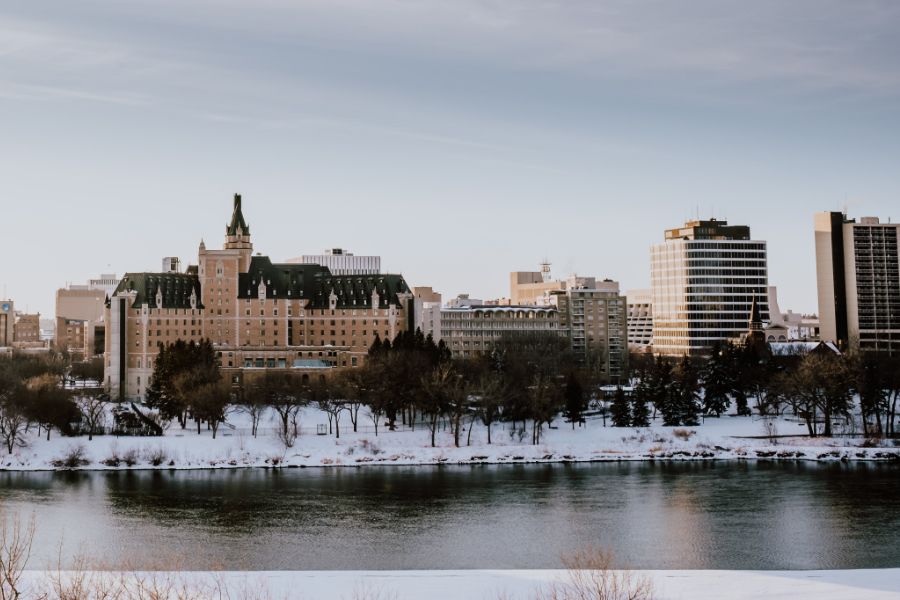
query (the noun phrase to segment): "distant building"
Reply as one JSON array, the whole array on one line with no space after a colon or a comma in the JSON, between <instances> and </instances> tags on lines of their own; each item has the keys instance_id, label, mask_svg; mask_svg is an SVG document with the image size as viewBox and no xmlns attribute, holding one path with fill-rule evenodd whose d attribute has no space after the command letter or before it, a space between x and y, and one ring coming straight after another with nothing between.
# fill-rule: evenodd
<instances>
[{"instance_id":1,"label":"distant building","mask_svg":"<svg viewBox=\"0 0 900 600\"><path fill-rule=\"evenodd\" d=\"M799 341L813 341L819 339L819 330L818 317L814 315L806 315L795 313L790 310L782 312L779 305L777 294L777 288L773 286L768 287L768 299L770 314L770 324L766 327L767 335L767 341L772 342ZM783 331L780 336L776 331Z\"/></svg>"},{"instance_id":2,"label":"distant building","mask_svg":"<svg viewBox=\"0 0 900 600\"><path fill-rule=\"evenodd\" d=\"M52 343L55 339L55 318L47 318L45 317L40 319L41 333L41 340Z\"/></svg>"},{"instance_id":3,"label":"distant building","mask_svg":"<svg viewBox=\"0 0 900 600\"><path fill-rule=\"evenodd\" d=\"M20 313L16 316L15 325L15 333L14 340L17 346L38 346L42 345L40 331L40 314L28 314Z\"/></svg>"},{"instance_id":4,"label":"distant building","mask_svg":"<svg viewBox=\"0 0 900 600\"><path fill-rule=\"evenodd\" d=\"M333 275L375 275L381 273L381 256L357 256L341 248L326 249L324 255L304 255L298 258L288 259L287 264L313 264L327 267Z\"/></svg>"},{"instance_id":5,"label":"distant building","mask_svg":"<svg viewBox=\"0 0 900 600\"><path fill-rule=\"evenodd\" d=\"M609 380L619 381L627 376L628 361L627 342L627 313L626 298L621 295L618 282L607 280L599 281L593 277L580 277L574 276L567 279L564 291L553 291L548 293L549 301L559 309L560 326L570 338L573 352L581 365L596 369Z\"/></svg>"},{"instance_id":6,"label":"distant building","mask_svg":"<svg viewBox=\"0 0 900 600\"><path fill-rule=\"evenodd\" d=\"M529 305L538 304L542 298L546 298L549 292L565 290L565 282L552 279L549 262L541 263L541 270L534 272L510 272L510 290L509 305Z\"/></svg>"},{"instance_id":7,"label":"distant building","mask_svg":"<svg viewBox=\"0 0 900 600\"><path fill-rule=\"evenodd\" d=\"M447 308L464 308L478 306L483 306L487 305L484 300L480 299L470 298L469 294L459 294L456 298L450 299L447 303Z\"/></svg>"},{"instance_id":8,"label":"distant building","mask_svg":"<svg viewBox=\"0 0 900 600\"><path fill-rule=\"evenodd\" d=\"M628 313L627 318L628 346L631 351L646 351L652 346L653 334L653 319L652 294L650 289L639 289L626 291Z\"/></svg>"},{"instance_id":9,"label":"distant building","mask_svg":"<svg viewBox=\"0 0 900 600\"><path fill-rule=\"evenodd\" d=\"M83 356L86 343L86 334L88 327L88 321L73 319L69 319L62 317L57 317L56 324L56 337L55 341L57 350L70 354Z\"/></svg>"},{"instance_id":10,"label":"distant building","mask_svg":"<svg viewBox=\"0 0 900 600\"><path fill-rule=\"evenodd\" d=\"M108 293L102 284L98 283L84 286L70 286L56 291L56 312L55 345L57 350L79 356L88 359L103 352L102 346L97 353L96 332L105 326L105 303ZM108 275L105 275L93 282L103 282Z\"/></svg>"},{"instance_id":11,"label":"distant building","mask_svg":"<svg viewBox=\"0 0 900 600\"><path fill-rule=\"evenodd\" d=\"M93 290L102 290L108 296L112 294L116 288L119 282L119 277L115 274L101 274L99 278L89 279L87 288Z\"/></svg>"},{"instance_id":12,"label":"distant building","mask_svg":"<svg viewBox=\"0 0 900 600\"><path fill-rule=\"evenodd\" d=\"M12 347L15 340L15 315L14 304L12 300L0 300L0 347Z\"/></svg>"},{"instance_id":13,"label":"distant building","mask_svg":"<svg viewBox=\"0 0 900 600\"><path fill-rule=\"evenodd\" d=\"M753 303L757 303L762 320L769 322L768 295L767 242L751 239L749 226L728 226L726 221L711 220L705 221L689 221L682 227L665 231L665 242L651 247L651 282L653 313L653 353L665 355L705 354L714 343L738 339L747 331L747 319Z\"/></svg>"},{"instance_id":14,"label":"distant building","mask_svg":"<svg viewBox=\"0 0 900 600\"><path fill-rule=\"evenodd\" d=\"M900 352L900 260L898 256L898 239L900 235L900 224L883 223L876 217L864 217L858 222L839 212L820 212L815 215L816 264L821 340L835 342L841 348L855 348L865 351L875 351L893 354Z\"/></svg>"},{"instance_id":15,"label":"distant building","mask_svg":"<svg viewBox=\"0 0 900 600\"><path fill-rule=\"evenodd\" d=\"M493 343L508 334L522 334L545 333L565 335L560 326L558 310L554 307L522 306L489 306L465 303L446 307L441 310L441 338L455 357L471 357L489 351Z\"/></svg>"},{"instance_id":16,"label":"distant building","mask_svg":"<svg viewBox=\"0 0 900 600\"><path fill-rule=\"evenodd\" d=\"M431 335L435 343L439 342L441 338L441 318L442 298L441 294L434 291L431 287L414 287L412 291L415 303L415 328L421 330L425 336Z\"/></svg>"},{"instance_id":17,"label":"distant building","mask_svg":"<svg viewBox=\"0 0 900 600\"><path fill-rule=\"evenodd\" d=\"M162 273L181 273L181 260L177 257L164 257L162 260Z\"/></svg>"}]
</instances>

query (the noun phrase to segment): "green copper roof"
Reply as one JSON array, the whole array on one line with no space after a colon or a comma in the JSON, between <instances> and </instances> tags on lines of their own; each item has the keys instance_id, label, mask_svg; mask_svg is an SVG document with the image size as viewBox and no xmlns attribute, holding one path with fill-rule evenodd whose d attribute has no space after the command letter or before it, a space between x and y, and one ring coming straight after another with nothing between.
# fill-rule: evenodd
<instances>
[{"instance_id":1,"label":"green copper roof","mask_svg":"<svg viewBox=\"0 0 900 600\"><path fill-rule=\"evenodd\" d=\"M191 309L191 295L195 292L196 308L203 308L201 301L201 290L199 278L193 274L171 273L126 273L117 287L114 295L123 292L135 292L136 296L131 306L136 309L146 304L151 308L162 308ZM158 291L161 305L157 305Z\"/></svg>"},{"instance_id":2,"label":"green copper roof","mask_svg":"<svg viewBox=\"0 0 900 600\"><path fill-rule=\"evenodd\" d=\"M366 275L332 275L328 267L312 264L273 264L269 258L264 256L253 256L247 273L240 273L238 295L239 299L258 298L260 282L265 285L265 296L269 299L310 299L309 308L329 308L329 301L332 290L337 297L336 308L371 308L372 292L377 290L379 297L379 308L387 308L390 304L399 305L398 294L409 292L409 288L401 275L388 274Z\"/></svg>"},{"instance_id":3,"label":"green copper roof","mask_svg":"<svg viewBox=\"0 0 900 600\"><path fill-rule=\"evenodd\" d=\"M246 223L242 213L241 202L241 194L234 194L234 204L233 213L230 224L227 227L227 235L238 235L238 230L240 229L242 235L250 235L250 231L249 227Z\"/></svg>"}]
</instances>

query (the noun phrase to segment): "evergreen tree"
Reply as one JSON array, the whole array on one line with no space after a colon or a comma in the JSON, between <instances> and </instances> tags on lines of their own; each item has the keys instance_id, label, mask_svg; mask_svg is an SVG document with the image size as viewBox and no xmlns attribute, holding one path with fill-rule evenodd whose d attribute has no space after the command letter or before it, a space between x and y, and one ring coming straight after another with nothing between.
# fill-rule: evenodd
<instances>
[{"instance_id":1,"label":"evergreen tree","mask_svg":"<svg viewBox=\"0 0 900 600\"><path fill-rule=\"evenodd\" d=\"M673 401L673 369L670 361L665 358L659 358L654 363L648 389L648 397L654 407L654 412L659 411L663 418L663 425L678 424Z\"/></svg>"},{"instance_id":2,"label":"evergreen tree","mask_svg":"<svg viewBox=\"0 0 900 600\"><path fill-rule=\"evenodd\" d=\"M871 434L881 436L884 431L882 420L883 414L887 412L887 393L885 379L885 374L889 372L889 366L882 363L878 356L872 353L865 353L855 361L856 387L859 394L863 425L863 433L867 436ZM874 417L874 431L870 430L870 421Z\"/></svg>"},{"instance_id":3,"label":"evergreen tree","mask_svg":"<svg viewBox=\"0 0 900 600\"><path fill-rule=\"evenodd\" d=\"M193 391L201 386L219 381L220 377L218 360L214 349L209 339L199 342L178 340L170 345L161 347L154 364L154 369L147 391L147 404L152 408L157 408L164 419L178 419L182 428L186 428L186 422Z\"/></svg>"},{"instance_id":4,"label":"evergreen tree","mask_svg":"<svg viewBox=\"0 0 900 600\"><path fill-rule=\"evenodd\" d=\"M574 430L576 422L581 422L583 419L583 414L587 408L587 404L583 388L574 372L568 375L564 393L565 403L565 413L566 417L572 424Z\"/></svg>"},{"instance_id":5,"label":"evergreen tree","mask_svg":"<svg viewBox=\"0 0 900 600\"><path fill-rule=\"evenodd\" d=\"M692 360L689 356L685 354L674 373L675 379L671 401L674 406L670 414L671 425L695 425L699 424L698 414L700 410L699 397L699 377Z\"/></svg>"},{"instance_id":6,"label":"evergreen tree","mask_svg":"<svg viewBox=\"0 0 900 600\"><path fill-rule=\"evenodd\" d=\"M632 419L631 408L623 390L621 386L617 387L611 408L611 418L614 427L629 427L632 423Z\"/></svg>"},{"instance_id":7,"label":"evergreen tree","mask_svg":"<svg viewBox=\"0 0 900 600\"><path fill-rule=\"evenodd\" d=\"M648 404L648 399L647 388L643 380L633 389L631 401L631 423L633 427L648 427L650 424L650 412Z\"/></svg>"},{"instance_id":8,"label":"evergreen tree","mask_svg":"<svg viewBox=\"0 0 900 600\"><path fill-rule=\"evenodd\" d=\"M730 403L729 391L733 388L733 383L729 375L724 348L718 344L712 348L712 352L703 370L703 410L704 414L719 416L728 410Z\"/></svg>"}]
</instances>

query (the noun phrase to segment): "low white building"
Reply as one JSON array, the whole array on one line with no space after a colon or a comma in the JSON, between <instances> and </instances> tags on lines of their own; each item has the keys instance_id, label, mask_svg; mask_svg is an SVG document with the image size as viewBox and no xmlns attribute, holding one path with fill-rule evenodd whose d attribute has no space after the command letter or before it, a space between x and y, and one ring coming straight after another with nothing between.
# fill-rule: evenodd
<instances>
[{"instance_id":1,"label":"low white building","mask_svg":"<svg viewBox=\"0 0 900 600\"><path fill-rule=\"evenodd\" d=\"M506 334L547 333L558 333L564 336L566 332L560 328L559 312L556 307L477 305L468 304L463 306L446 307L441 310L441 338L454 356L469 357L488 351L493 343Z\"/></svg>"},{"instance_id":2,"label":"low white building","mask_svg":"<svg viewBox=\"0 0 900 600\"><path fill-rule=\"evenodd\" d=\"M325 249L324 255L305 255L287 260L288 264L314 264L327 267L333 275L375 275L381 273L381 256L358 256L341 248Z\"/></svg>"}]
</instances>

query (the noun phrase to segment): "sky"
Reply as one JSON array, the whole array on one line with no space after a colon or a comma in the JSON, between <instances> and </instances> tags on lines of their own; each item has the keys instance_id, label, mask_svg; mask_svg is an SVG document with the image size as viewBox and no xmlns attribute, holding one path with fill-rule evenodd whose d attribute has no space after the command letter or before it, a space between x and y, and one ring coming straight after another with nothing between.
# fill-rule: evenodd
<instances>
[{"instance_id":1,"label":"sky","mask_svg":"<svg viewBox=\"0 0 900 600\"><path fill-rule=\"evenodd\" d=\"M241 192L256 251L281 260L338 246L359 254L380 254L384 270L402 273L411 286L430 285L448 298L464 292L478 298L507 297L510 270L535 270L545 257L560 278L573 273L618 279L624 290L649 286L649 247L687 218L711 216L750 226L754 238L769 242L769 284L778 286L781 309L816 311L813 213L846 208L851 216L900 216L900 2L791 1L371 0L146 0L120 1L8 0L0 5L0 288L21 309L53 315L55 289L109 272L158 270L163 255L195 263L200 240L219 248L234 194Z\"/></svg>"}]
</instances>

